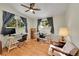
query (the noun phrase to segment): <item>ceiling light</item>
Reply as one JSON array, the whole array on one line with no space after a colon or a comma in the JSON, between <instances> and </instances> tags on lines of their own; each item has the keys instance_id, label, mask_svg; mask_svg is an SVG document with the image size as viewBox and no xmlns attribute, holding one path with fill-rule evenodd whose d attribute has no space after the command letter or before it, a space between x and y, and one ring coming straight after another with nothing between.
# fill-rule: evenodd
<instances>
[{"instance_id":1,"label":"ceiling light","mask_svg":"<svg viewBox=\"0 0 79 59\"><path fill-rule=\"evenodd\" d=\"M30 9L31 12L33 12L33 9Z\"/></svg>"}]
</instances>

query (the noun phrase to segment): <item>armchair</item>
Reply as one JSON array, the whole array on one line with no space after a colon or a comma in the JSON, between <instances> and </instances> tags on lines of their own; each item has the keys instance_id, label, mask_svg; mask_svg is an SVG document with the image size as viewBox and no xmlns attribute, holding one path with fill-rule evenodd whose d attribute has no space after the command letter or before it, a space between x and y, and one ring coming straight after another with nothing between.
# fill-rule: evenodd
<instances>
[{"instance_id":1,"label":"armchair","mask_svg":"<svg viewBox=\"0 0 79 59\"><path fill-rule=\"evenodd\" d=\"M13 49L17 47L17 45L18 41L16 40L15 39L13 36L11 36L8 38L7 45L8 43L7 49L8 47L8 52Z\"/></svg>"},{"instance_id":2,"label":"armchair","mask_svg":"<svg viewBox=\"0 0 79 59\"><path fill-rule=\"evenodd\" d=\"M51 44L50 43L49 52L48 50L49 55L60 56L75 56L78 51L78 49L73 43L68 41L68 43L67 41L63 48L60 48L55 46Z\"/></svg>"}]
</instances>

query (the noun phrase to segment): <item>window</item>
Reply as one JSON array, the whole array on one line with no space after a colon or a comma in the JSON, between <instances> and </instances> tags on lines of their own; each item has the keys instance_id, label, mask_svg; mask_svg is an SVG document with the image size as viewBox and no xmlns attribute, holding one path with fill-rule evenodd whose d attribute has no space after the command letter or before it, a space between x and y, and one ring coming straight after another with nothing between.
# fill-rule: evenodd
<instances>
[{"instance_id":1,"label":"window","mask_svg":"<svg viewBox=\"0 0 79 59\"><path fill-rule=\"evenodd\" d=\"M12 18L11 21L9 21L6 25L6 27L14 27L15 29L16 25L16 19Z\"/></svg>"},{"instance_id":2,"label":"window","mask_svg":"<svg viewBox=\"0 0 79 59\"><path fill-rule=\"evenodd\" d=\"M41 21L39 26L46 27L50 26L49 25L48 20L46 19L42 19L42 21Z\"/></svg>"},{"instance_id":3,"label":"window","mask_svg":"<svg viewBox=\"0 0 79 59\"><path fill-rule=\"evenodd\" d=\"M46 20L44 21L40 21L42 22L42 26L48 26L48 21Z\"/></svg>"},{"instance_id":4,"label":"window","mask_svg":"<svg viewBox=\"0 0 79 59\"><path fill-rule=\"evenodd\" d=\"M18 19L18 27L24 27L24 23L23 22L21 19Z\"/></svg>"},{"instance_id":5,"label":"window","mask_svg":"<svg viewBox=\"0 0 79 59\"><path fill-rule=\"evenodd\" d=\"M24 27L24 24L21 19L18 19L12 18L6 25L7 28L11 27L12 29L12 27L15 28L16 26L20 27ZM18 24L19 25L16 24L17 22ZM16 20L17 20L17 21L16 22Z\"/></svg>"}]
</instances>

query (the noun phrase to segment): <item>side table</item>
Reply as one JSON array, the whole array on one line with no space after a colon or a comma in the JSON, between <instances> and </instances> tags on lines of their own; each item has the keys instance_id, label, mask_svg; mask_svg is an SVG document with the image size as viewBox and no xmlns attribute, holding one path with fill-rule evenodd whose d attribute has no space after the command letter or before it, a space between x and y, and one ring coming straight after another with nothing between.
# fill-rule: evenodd
<instances>
[{"instance_id":1,"label":"side table","mask_svg":"<svg viewBox=\"0 0 79 59\"><path fill-rule=\"evenodd\" d=\"M0 40L0 54L2 54L2 42Z\"/></svg>"}]
</instances>

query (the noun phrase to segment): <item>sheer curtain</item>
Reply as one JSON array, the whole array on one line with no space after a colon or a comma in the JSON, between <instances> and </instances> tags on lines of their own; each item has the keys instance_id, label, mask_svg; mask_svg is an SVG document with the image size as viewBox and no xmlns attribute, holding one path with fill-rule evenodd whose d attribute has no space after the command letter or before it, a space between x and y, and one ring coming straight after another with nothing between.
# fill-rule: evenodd
<instances>
[{"instance_id":1,"label":"sheer curtain","mask_svg":"<svg viewBox=\"0 0 79 59\"><path fill-rule=\"evenodd\" d=\"M37 32L39 32L39 28L38 28L42 19L38 19L37 28Z\"/></svg>"},{"instance_id":2,"label":"sheer curtain","mask_svg":"<svg viewBox=\"0 0 79 59\"><path fill-rule=\"evenodd\" d=\"M25 26L25 28L26 34L28 32L27 27L27 19L23 17L21 17L22 20Z\"/></svg>"}]
</instances>

